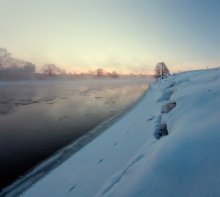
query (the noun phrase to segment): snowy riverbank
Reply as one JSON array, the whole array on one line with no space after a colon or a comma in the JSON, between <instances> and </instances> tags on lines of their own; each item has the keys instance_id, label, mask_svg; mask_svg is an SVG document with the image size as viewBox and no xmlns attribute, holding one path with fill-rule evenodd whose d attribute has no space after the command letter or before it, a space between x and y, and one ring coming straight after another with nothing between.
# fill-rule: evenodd
<instances>
[{"instance_id":1,"label":"snowy riverbank","mask_svg":"<svg viewBox=\"0 0 220 197\"><path fill-rule=\"evenodd\" d=\"M49 196L121 196L214 196L220 196L220 159L219 155L220 149L220 123L219 119L220 115L220 91L219 87L220 83L220 69L211 69L213 70L193 71L180 74L161 80L156 83L152 84L142 101L126 115L109 128L101 135L87 145L24 192L21 196L33 197L38 196L44 197Z\"/></svg>"}]
</instances>

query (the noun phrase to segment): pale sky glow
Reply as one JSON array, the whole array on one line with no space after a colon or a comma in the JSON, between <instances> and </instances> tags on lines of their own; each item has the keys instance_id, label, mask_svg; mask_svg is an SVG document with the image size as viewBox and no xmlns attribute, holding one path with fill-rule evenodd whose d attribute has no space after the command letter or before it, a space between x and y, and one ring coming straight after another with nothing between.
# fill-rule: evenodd
<instances>
[{"instance_id":1,"label":"pale sky glow","mask_svg":"<svg viewBox=\"0 0 220 197\"><path fill-rule=\"evenodd\" d=\"M204 0L0 0L0 25L1 29L0 38L0 47L6 48L16 57L31 61L39 66L46 63L53 63L70 71L84 71L93 70L99 67L106 69L110 71L115 70L122 72L140 72L147 73L151 72L157 62L163 61L174 71L211 67L220 65L220 57L218 52L220 51L220 25L219 21L220 15L220 2L217 0L212 0L208 1Z\"/></svg>"}]
</instances>

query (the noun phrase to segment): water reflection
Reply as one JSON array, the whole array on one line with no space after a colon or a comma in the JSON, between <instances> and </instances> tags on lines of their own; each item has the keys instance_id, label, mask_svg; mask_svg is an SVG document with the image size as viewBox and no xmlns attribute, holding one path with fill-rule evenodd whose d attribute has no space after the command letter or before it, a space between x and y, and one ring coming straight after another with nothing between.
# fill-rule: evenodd
<instances>
[{"instance_id":1,"label":"water reflection","mask_svg":"<svg viewBox=\"0 0 220 197\"><path fill-rule=\"evenodd\" d=\"M46 82L11 84L1 84L0 87L0 168L1 177L0 182L0 187L4 186L29 169L41 161L49 156L57 150L81 136L96 126L103 121L122 110L125 106L134 101L146 90L147 86L146 80L139 80L131 83L125 82L119 84L107 81L102 82L102 86L85 82Z\"/></svg>"}]
</instances>

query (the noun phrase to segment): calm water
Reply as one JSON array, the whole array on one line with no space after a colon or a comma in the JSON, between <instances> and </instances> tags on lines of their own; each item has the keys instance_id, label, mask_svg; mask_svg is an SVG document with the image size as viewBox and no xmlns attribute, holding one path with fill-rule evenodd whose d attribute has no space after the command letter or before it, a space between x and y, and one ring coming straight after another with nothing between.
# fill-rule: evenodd
<instances>
[{"instance_id":1,"label":"calm water","mask_svg":"<svg viewBox=\"0 0 220 197\"><path fill-rule=\"evenodd\" d=\"M133 102L147 89L147 85L150 79L138 78L140 79L116 79L112 80L108 79L81 80L71 81L51 81L8 83L0 83L0 177L0 186L1 188L7 185L23 174L32 167L37 165L40 161L44 160L56 151L66 145L72 142L105 120L124 109L128 105Z\"/></svg>"}]
</instances>

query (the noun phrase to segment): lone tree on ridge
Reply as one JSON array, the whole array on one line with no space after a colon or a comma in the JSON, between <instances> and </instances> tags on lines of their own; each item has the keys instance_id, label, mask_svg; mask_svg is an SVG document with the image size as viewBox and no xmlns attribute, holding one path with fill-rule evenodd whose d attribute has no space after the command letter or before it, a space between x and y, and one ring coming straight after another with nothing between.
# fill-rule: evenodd
<instances>
[{"instance_id":1,"label":"lone tree on ridge","mask_svg":"<svg viewBox=\"0 0 220 197\"><path fill-rule=\"evenodd\" d=\"M170 73L168 68L164 62L161 62L157 64L155 68L155 78L157 78L162 77L162 78L169 75Z\"/></svg>"}]
</instances>

